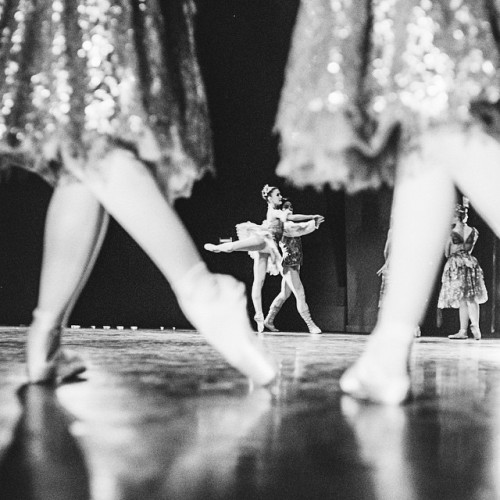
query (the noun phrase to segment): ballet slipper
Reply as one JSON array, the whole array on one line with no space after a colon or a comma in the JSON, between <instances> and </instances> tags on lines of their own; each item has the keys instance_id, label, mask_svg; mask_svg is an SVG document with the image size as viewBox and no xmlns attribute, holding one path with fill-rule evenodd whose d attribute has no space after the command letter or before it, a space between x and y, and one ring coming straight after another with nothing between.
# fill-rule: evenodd
<instances>
[{"instance_id":1,"label":"ballet slipper","mask_svg":"<svg viewBox=\"0 0 500 500\"><path fill-rule=\"evenodd\" d=\"M56 384L73 378L85 371L86 367L82 359L74 352L61 349L60 344L61 330L61 326L53 327L56 317L49 313L35 310L33 314L34 320L28 333L26 352L26 362L29 383L34 384Z\"/></svg>"},{"instance_id":2,"label":"ballet slipper","mask_svg":"<svg viewBox=\"0 0 500 500\"><path fill-rule=\"evenodd\" d=\"M254 319L257 325L257 332L259 333L263 333L265 324L263 314L256 314L254 317Z\"/></svg>"},{"instance_id":3,"label":"ballet slipper","mask_svg":"<svg viewBox=\"0 0 500 500\"><path fill-rule=\"evenodd\" d=\"M457 339L460 340L464 340L468 338L468 336L466 330L461 329L455 334L449 335L448 338L453 340Z\"/></svg>"},{"instance_id":4,"label":"ballet slipper","mask_svg":"<svg viewBox=\"0 0 500 500\"><path fill-rule=\"evenodd\" d=\"M244 285L229 275L210 274L204 263L200 262L179 282L173 284L180 306L189 321L228 362L258 385L269 385L277 374L275 363L265 352L262 345L255 336L249 321L247 310L247 304Z\"/></svg>"},{"instance_id":5,"label":"ballet slipper","mask_svg":"<svg viewBox=\"0 0 500 500\"><path fill-rule=\"evenodd\" d=\"M479 326L480 325L472 325L471 323L471 331L473 335L475 340L481 340L481 332Z\"/></svg>"},{"instance_id":6,"label":"ballet slipper","mask_svg":"<svg viewBox=\"0 0 500 500\"><path fill-rule=\"evenodd\" d=\"M215 253L219 253L222 252L226 253L230 253L234 250L233 245L233 243L230 242L217 245L209 243L205 244L204 246L205 250Z\"/></svg>"},{"instance_id":7,"label":"ballet slipper","mask_svg":"<svg viewBox=\"0 0 500 500\"><path fill-rule=\"evenodd\" d=\"M340 380L340 386L343 392L357 399L366 400L376 403L391 405L398 405L404 402L409 396L410 384L410 377L407 373L398 377L394 377L384 373L380 368L365 360L360 360L347 370L342 376Z\"/></svg>"},{"instance_id":8,"label":"ballet slipper","mask_svg":"<svg viewBox=\"0 0 500 500\"><path fill-rule=\"evenodd\" d=\"M370 337L362 356L340 377L340 386L343 392L355 398L381 404L396 405L403 403L408 397L410 392L410 378L408 365L413 337L414 327L407 325L394 323L389 326L377 328Z\"/></svg>"}]
</instances>

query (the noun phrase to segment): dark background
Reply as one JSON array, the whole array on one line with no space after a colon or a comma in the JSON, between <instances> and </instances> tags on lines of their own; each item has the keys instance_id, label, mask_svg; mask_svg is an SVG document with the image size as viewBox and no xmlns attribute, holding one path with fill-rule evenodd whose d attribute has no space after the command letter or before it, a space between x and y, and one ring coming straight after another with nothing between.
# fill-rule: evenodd
<instances>
[{"instance_id":1,"label":"dark background","mask_svg":"<svg viewBox=\"0 0 500 500\"><path fill-rule=\"evenodd\" d=\"M249 292L252 280L252 262L246 253L213 254L203 251L204 242L218 242L219 237L236 237L234 225L247 219L258 223L265 218L266 206L260 195L261 187L267 183L279 186L284 194L293 200L296 213L319 213L325 215L326 221L317 232L303 238L305 260L302 273L307 298L314 320L326 331L369 332L376 318L379 282L376 271L383 263L382 253L389 222L391 191L370 192L347 198L340 192L295 189L273 174L279 157L278 141L273 129L297 7L298 0L207 0L198 2L197 32L198 54L206 85L214 134L216 177L207 177L198 183L190 200L177 200L176 207L211 270L231 274L244 281ZM87 326L117 325L147 327L190 327L177 305L168 284L141 250L118 225L112 222L96 267L72 315L71 323ZM35 176L20 171L13 173L8 181L0 184L0 324L9 325L29 324L36 301L42 249L44 219L51 189ZM476 252L491 282L493 237L480 219L471 214L470 223L479 227L481 236ZM277 326L284 330L304 331L304 324L298 315L292 297L276 320ZM263 292L265 311L279 290L280 277L268 277ZM444 334L435 328L435 296L424 325L424 334ZM457 311L445 312L443 332L452 333L458 323ZM482 330L490 325L490 309L482 309ZM249 300L249 314L254 313Z\"/></svg>"}]
</instances>

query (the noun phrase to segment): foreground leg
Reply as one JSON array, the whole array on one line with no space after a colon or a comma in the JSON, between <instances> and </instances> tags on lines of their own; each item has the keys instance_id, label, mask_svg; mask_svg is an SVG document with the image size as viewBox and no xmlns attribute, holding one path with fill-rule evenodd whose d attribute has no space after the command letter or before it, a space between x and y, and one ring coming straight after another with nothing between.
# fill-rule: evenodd
<instances>
[{"instance_id":1,"label":"foreground leg","mask_svg":"<svg viewBox=\"0 0 500 500\"><path fill-rule=\"evenodd\" d=\"M400 404L407 396L410 384L408 369L409 356L415 327L421 320L440 263L445 241L448 234L454 198L454 185L445 171L433 166L422 173L405 175L397 184L394 192L391 261L391 275L375 329L368 341L364 352L357 362L341 377L340 384L343 391L359 398L390 404Z\"/></svg>"},{"instance_id":2,"label":"foreground leg","mask_svg":"<svg viewBox=\"0 0 500 500\"><path fill-rule=\"evenodd\" d=\"M48 209L45 227L44 248L38 304L33 316L33 321L28 331L26 356L29 381L35 383L47 382L56 378L65 379L82 372L85 368L81 360L72 354L64 353L59 349L61 328L67 320L91 270L102 242L107 224L107 216L99 203L86 187L74 181L62 181L55 190Z\"/></svg>"},{"instance_id":3,"label":"foreground leg","mask_svg":"<svg viewBox=\"0 0 500 500\"><path fill-rule=\"evenodd\" d=\"M232 277L212 274L207 270L189 234L173 209L165 200L145 165L128 151L116 150L109 154L95 169L89 168L83 179L105 208L139 244L154 262L169 282L186 317L230 363L259 384L268 384L275 376L274 362L270 361L255 338L247 316L244 287Z\"/></svg>"}]
</instances>

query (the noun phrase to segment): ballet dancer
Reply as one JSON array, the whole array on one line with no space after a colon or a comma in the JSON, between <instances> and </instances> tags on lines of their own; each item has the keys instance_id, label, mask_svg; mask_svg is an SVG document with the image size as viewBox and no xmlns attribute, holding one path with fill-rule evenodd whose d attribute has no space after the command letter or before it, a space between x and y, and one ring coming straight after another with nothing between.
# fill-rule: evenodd
<instances>
[{"instance_id":1,"label":"ballet dancer","mask_svg":"<svg viewBox=\"0 0 500 500\"><path fill-rule=\"evenodd\" d=\"M158 1L121 0L109 7L106 2L86 4L66 0L59 2L3 2L0 9L0 50L2 107L0 117L0 166L17 165L36 173L54 187L45 225L44 248L38 303L27 335L26 358L28 379L32 383L53 383L82 372L86 368L80 358L60 349L61 332L99 251L109 214L113 216L150 257L169 282L187 319L231 364L258 384L268 384L275 376L274 362L268 358L255 338L247 316L244 286L232 277L209 272L184 226L168 201L180 196L189 196L193 182L211 168L211 140L205 93L195 52L193 24L196 5L190 0L162 4Z\"/></svg>"},{"instance_id":2,"label":"ballet dancer","mask_svg":"<svg viewBox=\"0 0 500 500\"><path fill-rule=\"evenodd\" d=\"M304 287L300 276L300 272L303 261L302 243L300 236L287 236L286 232L288 221L284 228L284 233L279 243L282 253L282 271L283 275L280 292L272 302L268 313L264 321L264 326L269 330L275 332L279 331L274 324L274 320L284 303L292 295L292 290L286 281L292 281L296 294L296 298L297 310L303 319L311 334L320 334L322 332L312 319L308 305L306 301ZM290 200L282 199L282 210L288 210L293 214L293 206ZM311 231L317 228L316 224L311 227ZM286 274L288 279L284 279ZM303 235L308 233L304 231Z\"/></svg>"},{"instance_id":3,"label":"ballet dancer","mask_svg":"<svg viewBox=\"0 0 500 500\"><path fill-rule=\"evenodd\" d=\"M452 216L456 186L468 197L496 234L500 236L500 208L497 202L500 179L500 124L498 50L499 17L495 3L487 0L465 0L461 2L404 0L388 5L384 2L345 3L341 1L305 0L301 3L276 127L281 135L283 157L278 172L301 184L329 184L351 190L396 181L392 211L391 275L375 327L360 358L341 377L340 384L343 391L354 397L386 404L401 404L410 394L409 360L415 327L421 321L440 263ZM379 143L383 147L368 156L358 149L356 143L362 139L369 145L380 129L387 137ZM342 137L333 137L334 124L342 122Z\"/></svg>"},{"instance_id":4,"label":"ballet dancer","mask_svg":"<svg viewBox=\"0 0 500 500\"><path fill-rule=\"evenodd\" d=\"M235 251L247 251L254 260L253 272L254 276L252 287L252 300L255 312L254 320L257 324L257 331L261 334L264 330L264 317L262 305L262 290L265 279L267 273L274 275L282 274L301 306L304 302L291 279L289 274L283 274L282 259L279 249L279 243L283 235L286 222L302 223L309 222L317 227L324 221L324 217L320 215L312 215L292 214L290 210L281 210L282 198L281 192L277 187L266 184L263 188L261 194L267 205L266 220L260 225L249 222L236 225L239 240L216 245L212 244L205 244L205 249L215 253L222 252L229 253ZM288 230L290 235L296 235L307 230L307 226L298 225L290 226ZM307 304L299 310L306 314Z\"/></svg>"},{"instance_id":5,"label":"ballet dancer","mask_svg":"<svg viewBox=\"0 0 500 500\"><path fill-rule=\"evenodd\" d=\"M445 255L447 259L442 275L440 292L438 300L438 308L454 308L459 310L460 328L456 334L449 335L448 339L468 339L469 321L474 340L481 340L481 333L479 325L479 318L480 304L485 303L488 298L483 272L476 258L471 255L479 235L478 229L467 225L468 213L468 205L457 204L455 210L455 215L453 219L452 230L445 247Z\"/></svg>"}]
</instances>

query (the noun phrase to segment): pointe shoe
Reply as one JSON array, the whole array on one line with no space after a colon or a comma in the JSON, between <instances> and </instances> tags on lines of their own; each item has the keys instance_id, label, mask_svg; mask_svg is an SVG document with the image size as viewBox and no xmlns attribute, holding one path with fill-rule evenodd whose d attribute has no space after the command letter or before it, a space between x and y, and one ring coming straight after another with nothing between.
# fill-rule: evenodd
<instances>
[{"instance_id":1,"label":"pointe shoe","mask_svg":"<svg viewBox=\"0 0 500 500\"><path fill-rule=\"evenodd\" d=\"M448 338L454 340L464 340L468 338L467 333L465 330L460 330L455 334L449 335Z\"/></svg>"},{"instance_id":2,"label":"pointe shoe","mask_svg":"<svg viewBox=\"0 0 500 500\"><path fill-rule=\"evenodd\" d=\"M388 377L375 367L367 367L365 363L357 362L342 375L339 382L343 392L357 399L370 401L376 403L391 405L398 405L404 402L408 397L410 389L410 379L408 375L402 378Z\"/></svg>"},{"instance_id":3,"label":"pointe shoe","mask_svg":"<svg viewBox=\"0 0 500 500\"><path fill-rule=\"evenodd\" d=\"M414 337L418 338L421 337L421 330L420 326L417 326L415 329L414 333Z\"/></svg>"},{"instance_id":4,"label":"pointe shoe","mask_svg":"<svg viewBox=\"0 0 500 500\"><path fill-rule=\"evenodd\" d=\"M233 244L228 242L229 243L224 243L217 245L209 243L205 244L204 246L205 250L215 253L219 253L222 252L227 253L231 253L233 250Z\"/></svg>"},{"instance_id":5,"label":"pointe shoe","mask_svg":"<svg viewBox=\"0 0 500 500\"><path fill-rule=\"evenodd\" d=\"M475 340L481 340L481 333L480 329L478 325L471 325L471 331L473 335Z\"/></svg>"},{"instance_id":6,"label":"pointe shoe","mask_svg":"<svg viewBox=\"0 0 500 500\"><path fill-rule=\"evenodd\" d=\"M257 325L257 332L259 333L263 333L265 324L263 314L256 314L254 317L254 319Z\"/></svg>"},{"instance_id":7,"label":"pointe shoe","mask_svg":"<svg viewBox=\"0 0 500 500\"><path fill-rule=\"evenodd\" d=\"M275 377L277 372L275 363L265 352L262 345L255 336L247 315L247 304L244 285L231 276L214 274L209 273L201 262L192 269L182 281L174 285L179 304L187 318L192 324L221 355L233 366L256 383L264 386L270 384Z\"/></svg>"}]
</instances>

